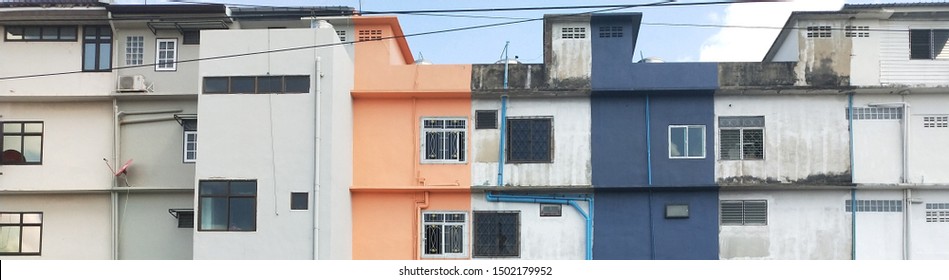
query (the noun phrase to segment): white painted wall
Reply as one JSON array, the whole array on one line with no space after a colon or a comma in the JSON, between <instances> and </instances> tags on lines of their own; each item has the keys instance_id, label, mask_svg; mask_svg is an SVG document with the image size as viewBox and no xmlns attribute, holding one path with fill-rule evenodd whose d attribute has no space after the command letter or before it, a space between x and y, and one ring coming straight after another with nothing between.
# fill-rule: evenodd
<instances>
[{"instance_id":1,"label":"white painted wall","mask_svg":"<svg viewBox=\"0 0 949 280\"><path fill-rule=\"evenodd\" d=\"M42 165L0 165L0 190L11 191L52 190L107 190L112 187L113 176L102 158L112 160L113 122L111 101L83 102L48 102L40 103L18 102L0 102L0 121L44 121Z\"/></svg>"},{"instance_id":2,"label":"white painted wall","mask_svg":"<svg viewBox=\"0 0 949 280\"><path fill-rule=\"evenodd\" d=\"M540 217L539 204L535 203L491 202L486 201L483 193L472 193L472 211L516 211L520 213L520 256L513 259L530 260L553 260L557 259L580 260L585 258L586 221L576 209L569 205L562 205L562 217ZM585 202L578 202L585 211L589 211ZM489 258L471 257L475 259L491 259ZM472 243L475 237L471 237ZM512 259L510 258L497 258L501 259Z\"/></svg>"},{"instance_id":3,"label":"white painted wall","mask_svg":"<svg viewBox=\"0 0 949 280\"><path fill-rule=\"evenodd\" d=\"M551 33L551 52L552 60L549 68L548 79L556 81L565 79L576 78L581 78L586 79L590 77L592 69L592 60L590 59L592 51L591 40L593 33L591 29L589 21L583 22L555 22L551 24L552 28ZM586 38L578 39L563 39L561 38L563 28L577 28L575 27L585 28L586 32Z\"/></svg>"},{"instance_id":4,"label":"white painted wall","mask_svg":"<svg viewBox=\"0 0 949 280\"><path fill-rule=\"evenodd\" d=\"M504 185L521 186L591 186L590 115L590 103L588 97L560 97L556 98L509 98L507 106L507 118L546 116L553 116L553 163L506 163L504 169ZM478 186L497 186L497 172L498 146L500 129L474 129L472 151L475 156L472 166L472 184ZM472 101L472 110L498 110L500 119L500 100L476 99Z\"/></svg>"},{"instance_id":5,"label":"white painted wall","mask_svg":"<svg viewBox=\"0 0 949 280\"><path fill-rule=\"evenodd\" d=\"M106 260L111 258L110 195L106 193L82 194L66 194L47 193L43 194L6 194L0 195L0 212L43 212L42 245L40 256L0 256L4 260L20 259L25 260L47 259L62 260L72 260L91 259Z\"/></svg>"},{"instance_id":6,"label":"white painted wall","mask_svg":"<svg viewBox=\"0 0 949 280\"><path fill-rule=\"evenodd\" d=\"M850 84L853 86L880 86L880 70L881 40L891 35L890 33L897 33L899 32L881 31L870 31L869 37L864 37L844 38L852 41L851 60L851 67ZM851 21L846 25L861 26L868 26L870 30L878 30L882 29L880 20L860 19Z\"/></svg>"},{"instance_id":7,"label":"white painted wall","mask_svg":"<svg viewBox=\"0 0 949 280\"><path fill-rule=\"evenodd\" d=\"M168 209L193 209L193 194L191 190L181 190L179 191L147 192L134 191L130 192L120 192L118 197L119 223L119 259L165 260L170 259L192 259L192 244L193 228L177 228L178 220L169 213Z\"/></svg>"},{"instance_id":8,"label":"white painted wall","mask_svg":"<svg viewBox=\"0 0 949 280\"><path fill-rule=\"evenodd\" d=\"M933 86L949 84L949 61L943 60L909 59L910 54L909 45L909 31L905 32L877 32L880 37L880 84L887 86ZM881 23L881 28L888 30L934 29L949 29L949 22L933 20L894 20Z\"/></svg>"},{"instance_id":9,"label":"white painted wall","mask_svg":"<svg viewBox=\"0 0 949 280\"><path fill-rule=\"evenodd\" d=\"M764 160L720 160L720 136L717 118L715 122L716 181L731 177L750 176L763 179L770 178L786 183L802 180L812 175L844 174L849 172L849 145L848 124L846 119L847 97L843 95L779 95L715 95L715 117L742 116L765 116L765 135Z\"/></svg>"},{"instance_id":10,"label":"white painted wall","mask_svg":"<svg viewBox=\"0 0 949 280\"><path fill-rule=\"evenodd\" d=\"M800 30L791 30L785 40L781 45L775 55L770 62L797 62L799 58L798 54L799 52L799 39L802 35Z\"/></svg>"},{"instance_id":11,"label":"white painted wall","mask_svg":"<svg viewBox=\"0 0 949 280\"><path fill-rule=\"evenodd\" d=\"M0 69L0 77L5 77L78 71L82 71L82 28L78 27L79 40L72 42L45 42L39 41L29 42L0 40L0 61L2 65ZM0 96L107 96L114 90L113 73L109 72L83 72L79 73L33 78L29 78L0 81Z\"/></svg>"},{"instance_id":12,"label":"white painted wall","mask_svg":"<svg viewBox=\"0 0 949 280\"><path fill-rule=\"evenodd\" d=\"M945 260L949 259L949 242L945 242L949 231L949 222L926 222L926 203L949 203L949 190L943 189L941 190L912 190L912 197L918 199L924 203L912 204L909 209L911 214L910 242L911 250L910 259L934 259Z\"/></svg>"},{"instance_id":13,"label":"white painted wall","mask_svg":"<svg viewBox=\"0 0 949 280\"><path fill-rule=\"evenodd\" d=\"M744 191L722 189L719 195L721 200L757 200L766 199L768 203L768 226L720 226L720 259L851 259L851 216L845 209L845 200L849 199L849 191L833 190L766 190ZM865 230L858 226L858 231Z\"/></svg>"},{"instance_id":14,"label":"white painted wall","mask_svg":"<svg viewBox=\"0 0 949 280\"><path fill-rule=\"evenodd\" d=\"M857 223L856 246L857 259L862 260L885 260L902 259L903 237L902 226L903 228L903 212L857 212ZM903 200L902 190L883 190L877 191L861 190L857 192L857 200ZM904 212L906 208L904 203Z\"/></svg>"},{"instance_id":15,"label":"white painted wall","mask_svg":"<svg viewBox=\"0 0 949 280\"><path fill-rule=\"evenodd\" d=\"M313 259L315 249L320 258L349 258L351 254L351 222L348 187L351 183L351 116L349 94L352 82L352 59L344 47L334 47L257 55L221 60L202 61L200 68L200 76L281 75L310 75L313 82L317 57L321 57L325 75L321 82L323 100L321 106L322 138L321 143L319 192L309 211L289 211L290 192L308 192L314 196L314 94L248 95L200 95L198 107L201 155L196 167L196 179L257 179L257 232L196 232L194 240L194 259ZM339 41L333 29L284 29L280 30L251 30L209 31L202 33L201 56L213 56L328 43ZM319 235L314 238L314 223L319 224Z\"/></svg>"}]
</instances>

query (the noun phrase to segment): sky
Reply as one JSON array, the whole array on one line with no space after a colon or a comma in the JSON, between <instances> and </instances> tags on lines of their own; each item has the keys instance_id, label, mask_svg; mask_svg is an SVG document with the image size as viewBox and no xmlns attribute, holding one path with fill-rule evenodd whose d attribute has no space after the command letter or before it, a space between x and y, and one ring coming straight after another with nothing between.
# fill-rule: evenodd
<instances>
[{"instance_id":1,"label":"sky","mask_svg":"<svg viewBox=\"0 0 949 280\"><path fill-rule=\"evenodd\" d=\"M840 9L843 4L908 2L904 0L796 0L787 2L765 3L750 3L698 6L664 7L644 7L610 11L615 12L643 12L643 21L636 47L636 58L657 57L669 62L720 61L761 61L792 11L831 11ZM436 64L493 63L499 59L505 43L509 42L509 54L526 63L543 63L543 33L542 20L523 23L463 31L408 37L409 46L416 58L420 56ZM421 0L403 1L381 0L293 0L275 1L253 0L193 0L211 3L286 6L348 6L367 11L387 11L524 7L569 6L654 3L658 0L614 1L582 0ZM594 11L589 9L571 9L567 10L492 12L477 12L462 14L469 16L488 16L497 18L479 18L426 15L398 15L405 35L454 28L515 21L531 18L542 18L544 14L558 14L587 12ZM119 0L118 3L143 4L146 0ZM721 26L738 26L771 27L767 28L722 28ZM711 0L678 0L682 3L708 2ZM147 4L162 4L167 1L149 0ZM945 2L929 0L914 0L911 2ZM669 26L669 24L688 24L692 26Z\"/></svg>"}]
</instances>

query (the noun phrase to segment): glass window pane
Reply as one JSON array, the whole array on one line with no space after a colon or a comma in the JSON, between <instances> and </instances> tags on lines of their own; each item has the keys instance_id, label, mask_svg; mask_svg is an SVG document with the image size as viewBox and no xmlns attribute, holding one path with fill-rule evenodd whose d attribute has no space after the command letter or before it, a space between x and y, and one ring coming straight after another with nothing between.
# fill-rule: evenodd
<instances>
[{"instance_id":1,"label":"glass window pane","mask_svg":"<svg viewBox=\"0 0 949 280\"><path fill-rule=\"evenodd\" d=\"M4 123L3 126L3 132L6 133L18 133L22 132L22 124L20 123Z\"/></svg>"},{"instance_id":2,"label":"glass window pane","mask_svg":"<svg viewBox=\"0 0 949 280\"><path fill-rule=\"evenodd\" d=\"M228 216L227 213L227 198L215 198L203 197L199 200L201 205L200 212L200 230L226 230L228 222L227 221Z\"/></svg>"},{"instance_id":3,"label":"glass window pane","mask_svg":"<svg viewBox=\"0 0 949 280\"><path fill-rule=\"evenodd\" d=\"M94 27L85 27L83 32L84 34L84 39L91 40L97 39L96 38L96 28Z\"/></svg>"},{"instance_id":4,"label":"glass window pane","mask_svg":"<svg viewBox=\"0 0 949 280\"><path fill-rule=\"evenodd\" d=\"M97 64L96 55L97 50L94 43L85 43L83 49L84 54L83 55L83 70L96 70L96 62Z\"/></svg>"},{"instance_id":5,"label":"glass window pane","mask_svg":"<svg viewBox=\"0 0 949 280\"><path fill-rule=\"evenodd\" d=\"M76 38L76 29L73 27L64 27L59 30L60 38L62 40L75 40Z\"/></svg>"},{"instance_id":6,"label":"glass window pane","mask_svg":"<svg viewBox=\"0 0 949 280\"><path fill-rule=\"evenodd\" d=\"M3 139L3 151L13 150L22 153L21 149L22 145L22 137L20 136L4 136Z\"/></svg>"},{"instance_id":7,"label":"glass window pane","mask_svg":"<svg viewBox=\"0 0 949 280\"><path fill-rule=\"evenodd\" d=\"M23 136L23 155L27 162L40 162L42 153L42 136Z\"/></svg>"},{"instance_id":8,"label":"glass window pane","mask_svg":"<svg viewBox=\"0 0 949 280\"><path fill-rule=\"evenodd\" d=\"M287 93L308 93L309 91L310 81L309 76L285 76L286 90Z\"/></svg>"},{"instance_id":9,"label":"glass window pane","mask_svg":"<svg viewBox=\"0 0 949 280\"><path fill-rule=\"evenodd\" d=\"M26 224L41 224L42 222L42 214L38 213L25 213L27 214L23 214L23 223Z\"/></svg>"},{"instance_id":10,"label":"glass window pane","mask_svg":"<svg viewBox=\"0 0 949 280\"><path fill-rule=\"evenodd\" d=\"M230 195L234 196L235 195L256 195L256 181L232 181L230 184Z\"/></svg>"},{"instance_id":11,"label":"glass window pane","mask_svg":"<svg viewBox=\"0 0 949 280\"><path fill-rule=\"evenodd\" d=\"M21 253L40 253L41 237L41 226L24 226L22 229L22 242Z\"/></svg>"},{"instance_id":12,"label":"glass window pane","mask_svg":"<svg viewBox=\"0 0 949 280\"><path fill-rule=\"evenodd\" d=\"M23 36L25 40L38 40L42 37L40 37L41 31L40 27L25 27L24 30L24 34Z\"/></svg>"},{"instance_id":13,"label":"glass window pane","mask_svg":"<svg viewBox=\"0 0 949 280\"><path fill-rule=\"evenodd\" d=\"M308 193L291 193L291 209L294 210L307 210L308 208Z\"/></svg>"},{"instance_id":14,"label":"glass window pane","mask_svg":"<svg viewBox=\"0 0 949 280\"><path fill-rule=\"evenodd\" d=\"M6 38L9 40L22 40L23 38L23 29L19 27L6 27Z\"/></svg>"},{"instance_id":15,"label":"glass window pane","mask_svg":"<svg viewBox=\"0 0 949 280\"><path fill-rule=\"evenodd\" d=\"M111 43L100 43L98 69L102 70L111 69Z\"/></svg>"},{"instance_id":16,"label":"glass window pane","mask_svg":"<svg viewBox=\"0 0 949 280\"><path fill-rule=\"evenodd\" d=\"M25 123L24 126L24 132L29 133L42 133L43 131L43 124L41 123Z\"/></svg>"},{"instance_id":17,"label":"glass window pane","mask_svg":"<svg viewBox=\"0 0 949 280\"><path fill-rule=\"evenodd\" d=\"M0 226L0 253L18 253L20 248L19 249L20 239L20 226Z\"/></svg>"},{"instance_id":18,"label":"glass window pane","mask_svg":"<svg viewBox=\"0 0 949 280\"><path fill-rule=\"evenodd\" d=\"M283 91L282 81L282 77L263 76L262 77L258 77L258 81L257 90L258 93L282 93Z\"/></svg>"},{"instance_id":19,"label":"glass window pane","mask_svg":"<svg viewBox=\"0 0 949 280\"><path fill-rule=\"evenodd\" d=\"M685 137L686 129L683 127L671 127L670 130L670 139L669 148L671 157L677 157L685 155Z\"/></svg>"},{"instance_id":20,"label":"glass window pane","mask_svg":"<svg viewBox=\"0 0 949 280\"><path fill-rule=\"evenodd\" d=\"M0 224L7 224L12 223L19 224L20 222L20 214L16 213L8 213L6 214L0 214Z\"/></svg>"},{"instance_id":21,"label":"glass window pane","mask_svg":"<svg viewBox=\"0 0 949 280\"><path fill-rule=\"evenodd\" d=\"M199 191L201 196L209 196L207 195L216 196L222 196L227 195L227 181L200 181L199 184Z\"/></svg>"},{"instance_id":22,"label":"glass window pane","mask_svg":"<svg viewBox=\"0 0 949 280\"><path fill-rule=\"evenodd\" d=\"M239 231L252 231L256 229L255 204L255 198L230 198L229 209L230 220L229 223L228 230Z\"/></svg>"},{"instance_id":23,"label":"glass window pane","mask_svg":"<svg viewBox=\"0 0 949 280\"><path fill-rule=\"evenodd\" d=\"M58 38L58 28L56 27L42 27L41 30L42 33L41 36L43 40L57 40Z\"/></svg>"},{"instance_id":24,"label":"glass window pane","mask_svg":"<svg viewBox=\"0 0 949 280\"><path fill-rule=\"evenodd\" d=\"M204 93L228 93L228 78L224 77L205 77L204 80Z\"/></svg>"},{"instance_id":25,"label":"glass window pane","mask_svg":"<svg viewBox=\"0 0 949 280\"><path fill-rule=\"evenodd\" d=\"M231 77L231 93L255 93L255 89L256 87L255 83L256 77Z\"/></svg>"},{"instance_id":26,"label":"glass window pane","mask_svg":"<svg viewBox=\"0 0 949 280\"><path fill-rule=\"evenodd\" d=\"M688 156L693 157L703 157L704 155L705 141L704 128L700 127L690 127L688 130Z\"/></svg>"}]
</instances>

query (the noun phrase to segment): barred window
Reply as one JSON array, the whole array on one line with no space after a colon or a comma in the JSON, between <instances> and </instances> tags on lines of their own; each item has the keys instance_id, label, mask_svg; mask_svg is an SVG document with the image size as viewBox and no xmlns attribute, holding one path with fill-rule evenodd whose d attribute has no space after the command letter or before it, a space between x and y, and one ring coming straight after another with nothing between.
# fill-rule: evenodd
<instances>
[{"instance_id":1,"label":"barred window","mask_svg":"<svg viewBox=\"0 0 949 280\"><path fill-rule=\"evenodd\" d=\"M423 248L422 257L466 257L465 247L466 233L465 227L466 221L466 213L446 212L425 212L423 215L423 227L422 238Z\"/></svg>"},{"instance_id":2,"label":"barred window","mask_svg":"<svg viewBox=\"0 0 949 280\"><path fill-rule=\"evenodd\" d=\"M765 121L763 116L753 116L749 117L719 117L720 140L720 160L760 160L764 158L764 140L763 133Z\"/></svg>"},{"instance_id":3,"label":"barred window","mask_svg":"<svg viewBox=\"0 0 949 280\"><path fill-rule=\"evenodd\" d=\"M474 236L474 250L473 255L476 257L515 257L519 256L520 243L519 242L519 212L474 212L473 216Z\"/></svg>"},{"instance_id":4,"label":"barred window","mask_svg":"<svg viewBox=\"0 0 949 280\"><path fill-rule=\"evenodd\" d=\"M720 203L721 225L742 226L767 225L768 207L767 200L725 200Z\"/></svg>"},{"instance_id":5,"label":"barred window","mask_svg":"<svg viewBox=\"0 0 949 280\"><path fill-rule=\"evenodd\" d=\"M463 118L424 118L422 121L422 163L452 163L465 162L466 142L466 126L467 120Z\"/></svg>"},{"instance_id":6,"label":"barred window","mask_svg":"<svg viewBox=\"0 0 949 280\"><path fill-rule=\"evenodd\" d=\"M552 118L548 117L542 117L540 118L530 118L508 119L507 133L508 132L506 151L508 162L515 163L547 163L552 162L553 136Z\"/></svg>"}]
</instances>

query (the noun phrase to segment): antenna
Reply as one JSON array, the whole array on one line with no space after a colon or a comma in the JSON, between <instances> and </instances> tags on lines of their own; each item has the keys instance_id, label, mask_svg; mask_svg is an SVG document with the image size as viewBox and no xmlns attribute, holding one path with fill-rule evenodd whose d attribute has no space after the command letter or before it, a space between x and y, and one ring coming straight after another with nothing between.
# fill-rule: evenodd
<instances>
[{"instance_id":1,"label":"antenna","mask_svg":"<svg viewBox=\"0 0 949 280\"><path fill-rule=\"evenodd\" d=\"M121 174L126 174L127 176L127 170L130 166L133 160L131 159L129 159L120 169L115 172L114 176L118 176Z\"/></svg>"}]
</instances>

